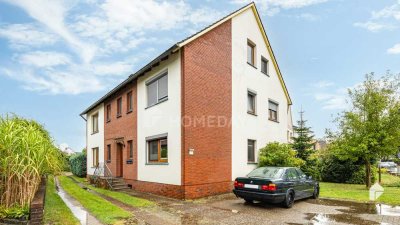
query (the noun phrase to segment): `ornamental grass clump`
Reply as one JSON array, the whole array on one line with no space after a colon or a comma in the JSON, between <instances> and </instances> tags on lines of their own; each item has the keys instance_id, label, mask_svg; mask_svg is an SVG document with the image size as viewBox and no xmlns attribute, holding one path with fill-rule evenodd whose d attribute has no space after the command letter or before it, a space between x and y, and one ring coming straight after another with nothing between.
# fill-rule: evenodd
<instances>
[{"instance_id":1,"label":"ornamental grass clump","mask_svg":"<svg viewBox=\"0 0 400 225\"><path fill-rule=\"evenodd\" d=\"M28 120L14 115L8 116L0 117L0 206L8 208L17 206L23 208L28 208L40 184L42 176L46 174L55 174L60 172L63 165L60 151L55 146L52 139L43 126L32 120Z\"/></svg>"}]
</instances>

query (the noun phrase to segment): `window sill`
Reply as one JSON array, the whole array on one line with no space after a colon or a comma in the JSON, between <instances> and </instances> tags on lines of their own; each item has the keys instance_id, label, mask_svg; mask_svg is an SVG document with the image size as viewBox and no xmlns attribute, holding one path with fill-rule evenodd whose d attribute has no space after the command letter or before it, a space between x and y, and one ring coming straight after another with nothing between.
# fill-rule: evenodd
<instances>
[{"instance_id":1,"label":"window sill","mask_svg":"<svg viewBox=\"0 0 400 225\"><path fill-rule=\"evenodd\" d=\"M280 121L276 120L269 119L269 121L277 123L280 123L278 122Z\"/></svg>"},{"instance_id":2,"label":"window sill","mask_svg":"<svg viewBox=\"0 0 400 225\"><path fill-rule=\"evenodd\" d=\"M106 163L111 163L111 160L107 160Z\"/></svg>"},{"instance_id":3,"label":"window sill","mask_svg":"<svg viewBox=\"0 0 400 225\"><path fill-rule=\"evenodd\" d=\"M164 98L166 99L161 100L158 102L152 105L146 107L145 109L147 109L162 103L168 100L168 98Z\"/></svg>"},{"instance_id":4,"label":"window sill","mask_svg":"<svg viewBox=\"0 0 400 225\"><path fill-rule=\"evenodd\" d=\"M249 110L247 113L254 116L257 116L257 114L253 112L249 112Z\"/></svg>"},{"instance_id":5,"label":"window sill","mask_svg":"<svg viewBox=\"0 0 400 225\"><path fill-rule=\"evenodd\" d=\"M254 65L248 62L246 63L255 69L256 69L258 68Z\"/></svg>"},{"instance_id":6,"label":"window sill","mask_svg":"<svg viewBox=\"0 0 400 225\"><path fill-rule=\"evenodd\" d=\"M129 110L129 112L128 110L126 114L132 113L133 111L134 110Z\"/></svg>"},{"instance_id":7,"label":"window sill","mask_svg":"<svg viewBox=\"0 0 400 225\"><path fill-rule=\"evenodd\" d=\"M111 120L107 120L106 123L112 122L111 121Z\"/></svg>"},{"instance_id":8,"label":"window sill","mask_svg":"<svg viewBox=\"0 0 400 225\"><path fill-rule=\"evenodd\" d=\"M263 74L269 77L271 76L267 73L262 71L261 71Z\"/></svg>"},{"instance_id":9,"label":"window sill","mask_svg":"<svg viewBox=\"0 0 400 225\"><path fill-rule=\"evenodd\" d=\"M148 162L144 165L169 165L169 163L167 162Z\"/></svg>"},{"instance_id":10,"label":"window sill","mask_svg":"<svg viewBox=\"0 0 400 225\"><path fill-rule=\"evenodd\" d=\"M257 165L259 163L255 162L247 162L248 165Z\"/></svg>"},{"instance_id":11,"label":"window sill","mask_svg":"<svg viewBox=\"0 0 400 225\"><path fill-rule=\"evenodd\" d=\"M91 135L93 135L99 133L99 131L95 132L92 132Z\"/></svg>"},{"instance_id":12,"label":"window sill","mask_svg":"<svg viewBox=\"0 0 400 225\"><path fill-rule=\"evenodd\" d=\"M119 118L123 115L120 114L115 117L118 118Z\"/></svg>"}]
</instances>

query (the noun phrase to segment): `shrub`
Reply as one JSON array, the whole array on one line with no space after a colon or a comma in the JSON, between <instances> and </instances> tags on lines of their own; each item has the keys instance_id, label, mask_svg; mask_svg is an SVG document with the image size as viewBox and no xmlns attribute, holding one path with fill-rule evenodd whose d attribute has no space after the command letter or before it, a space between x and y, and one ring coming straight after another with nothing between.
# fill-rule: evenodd
<instances>
[{"instance_id":1,"label":"shrub","mask_svg":"<svg viewBox=\"0 0 400 225\"><path fill-rule=\"evenodd\" d=\"M42 176L48 174L58 174L61 170L62 164L60 151L56 148L50 135L44 128L44 127L35 121L26 119L16 116L6 116L0 118L0 204L7 208L14 206L20 206L24 208L28 206L32 200L37 189L40 184Z\"/></svg>"},{"instance_id":2,"label":"shrub","mask_svg":"<svg viewBox=\"0 0 400 225\"><path fill-rule=\"evenodd\" d=\"M321 155L320 172L321 176L321 180L325 182L341 183L360 184L365 184L365 166L361 158L355 161L349 160L342 160L338 158L332 150L328 148L325 153ZM372 166L371 181L375 183L376 177L376 168Z\"/></svg>"},{"instance_id":3,"label":"shrub","mask_svg":"<svg viewBox=\"0 0 400 225\"><path fill-rule=\"evenodd\" d=\"M86 175L86 155L83 153L75 153L77 154L72 155L69 160L70 164L71 172L75 175L79 177L85 177Z\"/></svg>"},{"instance_id":4,"label":"shrub","mask_svg":"<svg viewBox=\"0 0 400 225\"><path fill-rule=\"evenodd\" d=\"M304 161L298 158L296 158L296 151L293 150L290 145L286 144L281 144L277 142L273 142L268 144L263 148L259 150L259 164L258 164L260 167L265 166L288 166L299 167L303 165Z\"/></svg>"},{"instance_id":5,"label":"shrub","mask_svg":"<svg viewBox=\"0 0 400 225\"><path fill-rule=\"evenodd\" d=\"M29 215L29 209L30 208L26 207L15 206L7 208L2 206L0 206L0 219L9 218L14 219L18 219L23 218L27 219Z\"/></svg>"}]
</instances>

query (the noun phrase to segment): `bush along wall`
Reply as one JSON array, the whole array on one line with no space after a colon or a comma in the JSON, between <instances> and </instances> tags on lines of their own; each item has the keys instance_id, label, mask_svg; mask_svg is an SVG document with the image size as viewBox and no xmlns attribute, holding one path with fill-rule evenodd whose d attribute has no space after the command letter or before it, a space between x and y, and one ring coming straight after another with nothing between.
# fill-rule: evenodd
<instances>
[{"instance_id":1,"label":"bush along wall","mask_svg":"<svg viewBox=\"0 0 400 225\"><path fill-rule=\"evenodd\" d=\"M86 155L83 153L79 153L72 155L69 160L71 171L73 174L79 177L85 177L86 175L87 168L86 167Z\"/></svg>"}]
</instances>

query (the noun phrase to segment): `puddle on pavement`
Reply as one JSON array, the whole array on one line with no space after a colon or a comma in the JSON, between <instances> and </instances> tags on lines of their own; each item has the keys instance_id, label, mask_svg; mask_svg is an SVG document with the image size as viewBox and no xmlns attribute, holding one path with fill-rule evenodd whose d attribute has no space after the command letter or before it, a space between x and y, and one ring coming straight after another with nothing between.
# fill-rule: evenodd
<instances>
[{"instance_id":1,"label":"puddle on pavement","mask_svg":"<svg viewBox=\"0 0 400 225\"><path fill-rule=\"evenodd\" d=\"M308 201L309 203L329 206L338 207L337 211L342 212L341 214L324 214L320 213L316 214L312 213L306 214L306 219L310 221L311 224L318 225L322 225L336 223L334 222L341 223L362 225L366 225L385 224L383 223L377 223L377 222L364 219L358 216L358 214L369 214L387 216L400 216L400 206L392 206L383 204L367 203L361 203L342 201L332 200L320 199L318 200L312 200ZM344 206L347 209L343 209Z\"/></svg>"},{"instance_id":2,"label":"puddle on pavement","mask_svg":"<svg viewBox=\"0 0 400 225\"><path fill-rule=\"evenodd\" d=\"M308 202L315 204L331 206L345 207L348 209L336 209L339 211L344 213L359 214L374 214L379 215L396 216L400 216L400 206L392 206L384 204L366 203L359 203L347 201L328 200L326 199L320 199L318 200L311 200Z\"/></svg>"},{"instance_id":3,"label":"puddle on pavement","mask_svg":"<svg viewBox=\"0 0 400 225\"><path fill-rule=\"evenodd\" d=\"M87 224L88 214L83 208L74 204L72 198L67 195L61 187L60 188L57 182L56 183L56 189L58 194L67 206L72 212L75 217L79 220L82 225L86 225Z\"/></svg>"},{"instance_id":4,"label":"puddle on pavement","mask_svg":"<svg viewBox=\"0 0 400 225\"><path fill-rule=\"evenodd\" d=\"M321 214L323 213L316 214L308 213L306 219L311 223L309 224L318 225L325 225L337 223L351 224L358 225L378 225L379 223L373 221L361 219L361 218L354 216L350 214Z\"/></svg>"}]
</instances>

